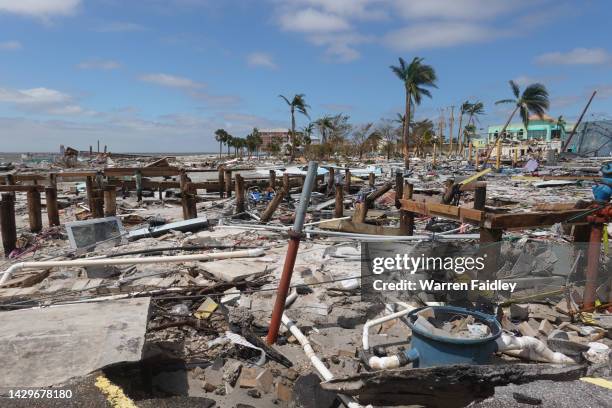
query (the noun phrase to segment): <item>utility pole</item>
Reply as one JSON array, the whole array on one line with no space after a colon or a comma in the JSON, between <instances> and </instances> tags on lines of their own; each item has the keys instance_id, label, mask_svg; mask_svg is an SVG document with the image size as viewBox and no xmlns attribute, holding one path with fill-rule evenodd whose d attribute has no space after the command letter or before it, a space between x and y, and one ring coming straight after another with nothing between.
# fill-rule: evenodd
<instances>
[{"instance_id":1,"label":"utility pole","mask_svg":"<svg viewBox=\"0 0 612 408\"><path fill-rule=\"evenodd\" d=\"M450 116L449 123L449 137L450 141L449 152L449 156L452 155L453 149L453 134L454 114L454 106L451 106Z\"/></svg>"}]
</instances>

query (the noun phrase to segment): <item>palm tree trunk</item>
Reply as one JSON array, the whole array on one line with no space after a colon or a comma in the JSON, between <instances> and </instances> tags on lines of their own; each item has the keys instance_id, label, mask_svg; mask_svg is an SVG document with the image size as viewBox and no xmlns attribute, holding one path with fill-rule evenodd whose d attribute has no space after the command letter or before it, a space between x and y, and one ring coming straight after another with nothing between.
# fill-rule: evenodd
<instances>
[{"instance_id":1,"label":"palm tree trunk","mask_svg":"<svg viewBox=\"0 0 612 408\"><path fill-rule=\"evenodd\" d=\"M409 160L409 131L411 111L411 96L407 89L406 92L406 101L405 114L403 136L403 150L405 169L408 170L410 165Z\"/></svg>"},{"instance_id":2,"label":"palm tree trunk","mask_svg":"<svg viewBox=\"0 0 612 408\"><path fill-rule=\"evenodd\" d=\"M457 140L458 140L459 152L460 155L463 154L464 142L463 138L462 125L463 114L463 110L461 110L460 113L459 124Z\"/></svg>"},{"instance_id":3,"label":"palm tree trunk","mask_svg":"<svg viewBox=\"0 0 612 408\"><path fill-rule=\"evenodd\" d=\"M220 147L219 154L219 159L221 159L222 151L222 143L220 140L219 145L219 149Z\"/></svg>"},{"instance_id":4,"label":"palm tree trunk","mask_svg":"<svg viewBox=\"0 0 612 408\"><path fill-rule=\"evenodd\" d=\"M488 147L487 152L487 154L483 162L483 167L488 162L494 146L496 146L498 142L498 141L506 131L513 117L516 113L519 108L519 105L517 105L512 112L507 121L502 129L499 133L492 147Z\"/></svg>"},{"instance_id":5,"label":"palm tree trunk","mask_svg":"<svg viewBox=\"0 0 612 408\"><path fill-rule=\"evenodd\" d=\"M293 161L295 157L295 118L294 109L292 106L291 111L291 137L290 135L291 141L291 154L290 159Z\"/></svg>"}]
</instances>

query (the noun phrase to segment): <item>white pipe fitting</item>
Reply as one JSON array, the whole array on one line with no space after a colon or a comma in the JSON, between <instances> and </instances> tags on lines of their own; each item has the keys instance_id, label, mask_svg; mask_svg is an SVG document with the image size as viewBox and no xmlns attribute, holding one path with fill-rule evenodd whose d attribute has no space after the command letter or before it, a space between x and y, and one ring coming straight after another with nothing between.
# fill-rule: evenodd
<instances>
[{"instance_id":1,"label":"white pipe fitting","mask_svg":"<svg viewBox=\"0 0 612 408\"><path fill-rule=\"evenodd\" d=\"M256 257L264 254L263 248L255 248L246 250L200 254L169 256L143 257L117 258L63 260L59 261L46 261L20 262L12 265L2 273L0 280L0 286L4 283L17 271L25 269L36 268L70 267L77 266L119 265L134 264L173 263L195 261L204 261L218 259L238 258L249 257Z\"/></svg>"},{"instance_id":2,"label":"white pipe fitting","mask_svg":"<svg viewBox=\"0 0 612 408\"><path fill-rule=\"evenodd\" d=\"M363 334L362 339L363 347L364 351L369 351L370 348L369 343L369 330L373 327L379 325L383 323L403 316L407 314L416 309L415 307L405 304L404 305L406 308L402 310L379 318L367 321L363 327Z\"/></svg>"},{"instance_id":3,"label":"white pipe fitting","mask_svg":"<svg viewBox=\"0 0 612 408\"><path fill-rule=\"evenodd\" d=\"M573 359L561 353L550 350L543 342L536 338L528 336L517 337L503 333L497 338L496 342L498 346L498 350L510 355L536 361L560 364L566 363L571 364L577 363Z\"/></svg>"}]
</instances>

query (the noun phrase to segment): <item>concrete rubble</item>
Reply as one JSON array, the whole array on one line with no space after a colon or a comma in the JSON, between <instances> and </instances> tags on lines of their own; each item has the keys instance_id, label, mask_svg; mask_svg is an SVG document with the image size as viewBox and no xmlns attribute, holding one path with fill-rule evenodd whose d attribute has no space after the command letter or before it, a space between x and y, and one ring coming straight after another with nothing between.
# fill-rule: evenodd
<instances>
[{"instance_id":1,"label":"concrete rubble","mask_svg":"<svg viewBox=\"0 0 612 408\"><path fill-rule=\"evenodd\" d=\"M0 175L3 203L14 206L14 243L3 218L4 271L21 263L66 261L66 266L20 267L0 284L0 315L4 324L0 337L0 387L71 387L100 374L119 386L139 406L176 398L213 407L331 407L338 403L353 406L515 406L501 403L556 406L555 397L537 384L567 382L582 394L598 387L580 378L611 378L612 331L610 261L607 247L597 251L603 272L596 283L594 305L587 304L588 231L585 239L586 214L593 202L591 188L603 159L562 158L554 166L539 162L534 171L512 166L480 174L465 158L457 156L434 165L418 159L407 174L400 173L403 164L381 160L320 163L292 275L285 317L298 327L332 378L325 378L287 323L282 325L275 345L265 343L286 257L307 169L268 159L222 162L211 156L148 157L106 154L87 161L12 167ZM461 249L494 242L492 278L516 284L515 291L471 291L467 293L415 290L401 299L388 292L375 299L362 296L362 241L386 239L409 247L415 239L439 242L446 236ZM493 352L488 364L424 367L409 364L392 370L373 370L369 357L388 358L411 350L412 325L432 335L466 341L487 339L494 334L488 325L466 314L443 320L430 313L427 305L451 305L488 314L496 319L506 336L536 338L543 347L571 359L574 364L554 364L528 357L518 349ZM64 227L114 216L121 222L120 236L109 237L92 229L81 232L91 245L75 245ZM53 178L60 224L43 215L38 229L35 218L48 212L47 194L37 214L28 200ZM400 311L406 306L422 308L414 322L404 316L381 323L369 331L369 350L362 349L365 322ZM67 261L101 260L100 264L74 265ZM101 263L129 258L155 262ZM601 407L612 404L610 395L600 398ZM460 282L460 275L433 278ZM575 253L578 242L586 245L577 259ZM435 379L448 375L449 384L441 385ZM187 258L216 253L220 258ZM185 257L170 263L160 258ZM238 250L252 255L231 257ZM530 383L526 390L513 384ZM404 390L389 398L392 389ZM269 221L260 220L271 209Z\"/></svg>"}]
</instances>

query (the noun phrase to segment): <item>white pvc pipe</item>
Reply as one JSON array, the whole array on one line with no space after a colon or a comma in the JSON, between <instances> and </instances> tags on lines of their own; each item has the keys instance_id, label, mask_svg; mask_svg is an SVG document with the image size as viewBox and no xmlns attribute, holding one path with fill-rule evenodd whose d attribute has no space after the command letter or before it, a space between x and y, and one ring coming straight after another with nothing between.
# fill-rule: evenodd
<instances>
[{"instance_id":1,"label":"white pvc pipe","mask_svg":"<svg viewBox=\"0 0 612 408\"><path fill-rule=\"evenodd\" d=\"M373 356L369 358L368 363L369 367L376 370L390 369L394 369L400 367L400 361L397 355L382 357Z\"/></svg>"},{"instance_id":2,"label":"white pvc pipe","mask_svg":"<svg viewBox=\"0 0 612 408\"><path fill-rule=\"evenodd\" d=\"M575 364L574 360L559 352L554 352L550 349L541 341L533 337L528 336L516 337L503 333L497 340L498 350L510 355L536 361L560 364L566 363Z\"/></svg>"},{"instance_id":3,"label":"white pvc pipe","mask_svg":"<svg viewBox=\"0 0 612 408\"><path fill-rule=\"evenodd\" d=\"M379 325L383 323L403 316L407 314L416 309L417 308L409 305L405 305L406 309L384 316L376 319L370 320L365 323L363 327L363 335L362 339L363 347L364 351L369 351L370 348L369 343L369 332L370 328Z\"/></svg>"},{"instance_id":4,"label":"white pvc pipe","mask_svg":"<svg viewBox=\"0 0 612 408\"><path fill-rule=\"evenodd\" d=\"M0 280L0 286L12 276L14 272L24 269L33 268L46 268L61 267L84 266L114 265L137 264L170 263L176 263L192 261L203 261L217 259L252 257L263 255L264 251L261 247L247 250L201 254L167 256L145 257L115 258L93 259L63 260L59 261L20 262L12 265L2 273Z\"/></svg>"},{"instance_id":5,"label":"white pvc pipe","mask_svg":"<svg viewBox=\"0 0 612 408\"><path fill-rule=\"evenodd\" d=\"M306 356L310 359L311 363L323 378L326 381L332 380L334 376L325 365L318 357L315 353L308 339L300 330L290 318L283 314L282 317L282 322L302 346ZM339 397L348 408L361 408L362 406L354 401L349 397L342 394L338 394Z\"/></svg>"}]
</instances>

